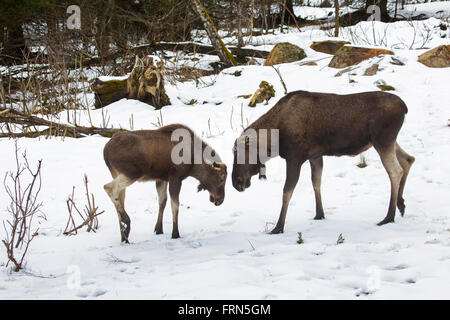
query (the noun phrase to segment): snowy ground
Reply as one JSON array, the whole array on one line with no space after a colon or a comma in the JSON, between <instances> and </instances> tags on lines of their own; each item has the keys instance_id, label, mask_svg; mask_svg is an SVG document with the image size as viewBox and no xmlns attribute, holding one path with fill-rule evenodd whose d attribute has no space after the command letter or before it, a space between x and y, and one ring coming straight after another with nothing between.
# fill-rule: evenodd
<instances>
[{"instance_id":1,"label":"snowy ground","mask_svg":"<svg viewBox=\"0 0 450 320\"><path fill-rule=\"evenodd\" d=\"M166 86L172 105L157 111L144 103L124 99L101 110L90 110L91 122L100 125L105 116L114 127L129 128L132 119L134 129L152 129L161 118L164 124L180 122L190 126L216 149L229 167L225 201L219 208L210 203L206 192L196 193L197 182L191 178L185 180L181 194L180 221L181 239L171 240L171 213L167 207L164 225L165 234L157 236L153 232L157 214L157 197L154 183L136 184L127 189L126 207L132 221L131 244L121 246L117 217L112 204L102 188L111 179L103 160L102 151L107 139L97 136L80 139L19 139L19 148L26 151L31 164L43 158L41 201L48 220L40 225L40 231L30 247L25 272L15 273L4 267L0 268L0 299L67 299L90 298L109 299L124 298L147 299L318 299L387 299L450 298L450 222L449 209L450 135L448 126L450 94L448 90L449 69L430 69L416 61L423 50L394 49L396 57L405 62L405 66L391 65L389 56L379 61L381 70L373 77L363 76L364 69L379 58L364 63L351 74L335 77L338 70L326 67L331 57L308 49L312 41L325 39L325 35L317 33L267 36L266 43L289 41L306 48L307 60L317 60L318 66L301 66L298 62L278 66L289 91L299 90L344 93L378 90L373 83L380 78L396 88L395 93L406 102L409 111L397 141L417 159L408 178L405 194L407 208L404 219L397 215L395 223L379 227L375 225L386 215L389 198L389 181L376 153L373 149L365 153L368 165L364 170L357 167L358 157L325 158L322 191L326 220L313 221L315 205L308 163L303 166L301 176L290 205L284 235L267 235L279 215L285 165L281 159L273 159L267 164L267 182L253 181L251 188L240 194L231 185L232 144L243 128L270 109L284 94L276 72L270 67L244 66L227 69L205 80L206 85L197 88L193 82ZM82 185L83 174L88 174L90 189L104 214L99 217L100 227L97 233L82 233L69 237L62 235L67 219L66 199L76 185L76 199L81 207L85 200ZM237 96L255 92L262 79L274 85L276 93L267 106L247 107L249 100ZM14 168L13 140L0 139L0 174ZM0 216L6 217L7 195L0 192ZM85 124L89 124L87 112L81 111L76 116ZM450 44L448 39L437 36L430 42ZM5 249L0 246L0 264L6 264ZM297 244L297 232L302 232L304 244ZM340 233L345 239L344 244L335 244ZM238 78L233 75L236 69L243 72ZM193 99L198 101L193 105L185 105ZM63 112L61 120L68 118Z\"/></svg>"}]
</instances>

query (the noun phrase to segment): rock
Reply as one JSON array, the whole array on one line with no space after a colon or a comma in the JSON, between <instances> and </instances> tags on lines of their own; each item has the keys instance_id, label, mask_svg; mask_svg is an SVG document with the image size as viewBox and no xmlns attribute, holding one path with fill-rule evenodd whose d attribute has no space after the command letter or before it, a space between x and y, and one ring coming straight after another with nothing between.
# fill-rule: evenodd
<instances>
[{"instance_id":1,"label":"rock","mask_svg":"<svg viewBox=\"0 0 450 320\"><path fill-rule=\"evenodd\" d=\"M441 68L450 67L450 45L441 45L420 55L417 60L428 67L437 68Z\"/></svg>"},{"instance_id":2,"label":"rock","mask_svg":"<svg viewBox=\"0 0 450 320\"><path fill-rule=\"evenodd\" d=\"M276 64L287 63L296 61L304 59L306 56L304 50L297 46L286 42L282 43L279 43L272 49L267 58L263 66L271 66Z\"/></svg>"},{"instance_id":3,"label":"rock","mask_svg":"<svg viewBox=\"0 0 450 320\"><path fill-rule=\"evenodd\" d=\"M259 86L259 89L255 91L255 92L249 104L249 106L254 107L257 103L261 103L266 100L266 105L267 105L270 98L275 96L275 91L273 87L273 85L271 85L266 81L262 81Z\"/></svg>"},{"instance_id":4,"label":"rock","mask_svg":"<svg viewBox=\"0 0 450 320\"><path fill-rule=\"evenodd\" d=\"M325 40L327 41L321 41L313 42L313 44L309 47L312 49L316 51L328 54L332 54L333 55L342 47L346 44L348 44L351 42L343 41Z\"/></svg>"},{"instance_id":5,"label":"rock","mask_svg":"<svg viewBox=\"0 0 450 320\"><path fill-rule=\"evenodd\" d=\"M330 62L328 66L335 68L343 68L360 63L362 61L372 58L376 56L389 54L390 55L394 54L392 51L384 49L370 48L359 47L349 46L345 46L340 48L334 56Z\"/></svg>"},{"instance_id":6,"label":"rock","mask_svg":"<svg viewBox=\"0 0 450 320\"><path fill-rule=\"evenodd\" d=\"M317 66L317 63L314 61L307 61L309 62L302 63L299 65L304 66Z\"/></svg>"},{"instance_id":7,"label":"rock","mask_svg":"<svg viewBox=\"0 0 450 320\"><path fill-rule=\"evenodd\" d=\"M373 65L366 69L364 73L365 76L372 76L376 74L379 69L379 65L377 64L373 64Z\"/></svg>"},{"instance_id":8,"label":"rock","mask_svg":"<svg viewBox=\"0 0 450 320\"><path fill-rule=\"evenodd\" d=\"M393 91L396 89L392 86L387 84L386 83L385 81L380 79L373 83L377 86L377 87L383 91Z\"/></svg>"},{"instance_id":9,"label":"rock","mask_svg":"<svg viewBox=\"0 0 450 320\"><path fill-rule=\"evenodd\" d=\"M386 85L381 84L376 86L383 91L395 91L395 88L393 86L385 84Z\"/></svg>"},{"instance_id":10,"label":"rock","mask_svg":"<svg viewBox=\"0 0 450 320\"><path fill-rule=\"evenodd\" d=\"M391 59L390 63L394 65L404 66L405 64L404 62L397 58L393 57L391 57Z\"/></svg>"}]
</instances>

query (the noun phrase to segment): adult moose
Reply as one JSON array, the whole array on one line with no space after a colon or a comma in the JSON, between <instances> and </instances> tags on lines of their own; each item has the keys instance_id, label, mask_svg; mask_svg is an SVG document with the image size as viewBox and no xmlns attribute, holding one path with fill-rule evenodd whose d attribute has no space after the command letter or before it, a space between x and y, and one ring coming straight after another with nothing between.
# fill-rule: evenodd
<instances>
[{"instance_id":1,"label":"adult moose","mask_svg":"<svg viewBox=\"0 0 450 320\"><path fill-rule=\"evenodd\" d=\"M210 194L210 201L217 206L224 202L225 192L225 185L227 173L226 165L222 163L217 153L209 146L198 138L189 127L178 124L172 124L156 130L145 130L116 133L104 147L104 159L114 180L103 187L114 204L118 215L122 242L128 243L128 238L130 231L130 219L125 210L124 204L126 188L137 181L155 181L159 200L159 212L155 230L156 234L163 234L163 213L167 200L167 186L170 194L173 220L172 238L179 238L178 222L179 202L179 195L183 179L191 176L200 181L197 191L208 190Z\"/></svg>"},{"instance_id":2,"label":"adult moose","mask_svg":"<svg viewBox=\"0 0 450 320\"><path fill-rule=\"evenodd\" d=\"M261 129L270 133L272 129L278 129L279 141L279 155L286 160L286 179L283 191L282 207L278 222L271 234L283 233L288 205L299 177L301 165L308 160L311 166L312 180L316 203L316 219L324 219L320 188L323 163L323 156L357 155L373 146L378 153L390 179L391 185L390 203L386 217L378 225L382 225L394 221L396 205L403 216L405 209L403 192L407 176L411 166L415 159L404 151L395 140L403 123L407 108L404 102L395 95L380 91L343 95L297 91L285 96L270 110L250 125L235 142L232 178L233 186L239 191L243 191L250 186L250 178L264 168L264 161L258 160L252 164L248 162L251 145L246 131L254 129L259 140ZM245 163L237 162L239 146L244 144ZM277 155L268 148L269 158ZM255 148L260 148L257 143Z\"/></svg>"}]
</instances>

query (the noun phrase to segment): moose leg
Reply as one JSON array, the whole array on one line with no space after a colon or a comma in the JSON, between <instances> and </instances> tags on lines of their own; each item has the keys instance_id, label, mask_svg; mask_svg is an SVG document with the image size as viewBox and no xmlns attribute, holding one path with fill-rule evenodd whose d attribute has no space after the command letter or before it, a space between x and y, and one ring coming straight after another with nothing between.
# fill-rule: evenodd
<instances>
[{"instance_id":1,"label":"moose leg","mask_svg":"<svg viewBox=\"0 0 450 320\"><path fill-rule=\"evenodd\" d=\"M321 195L321 181L323 165L323 157L319 157L314 159L310 159L311 173L311 178L315 195L316 209L316 215L314 219L317 220L324 219L324 212L322 204Z\"/></svg>"},{"instance_id":2,"label":"moose leg","mask_svg":"<svg viewBox=\"0 0 450 320\"><path fill-rule=\"evenodd\" d=\"M181 180L176 179L178 180L174 180L170 181L169 186L169 191L171 199L171 206L173 218L172 238L175 239L180 237L178 227L178 223L179 201L179 195L181 187Z\"/></svg>"},{"instance_id":3,"label":"moose leg","mask_svg":"<svg viewBox=\"0 0 450 320\"><path fill-rule=\"evenodd\" d=\"M297 162L290 160L286 160L286 179L283 191L282 206L279 218L277 223L275 227L271 232L271 234L278 234L284 232L284 228L288 206L292 195L299 178L301 165Z\"/></svg>"},{"instance_id":4,"label":"moose leg","mask_svg":"<svg viewBox=\"0 0 450 320\"><path fill-rule=\"evenodd\" d=\"M410 169L415 160L415 158L406 153L396 142L396 155L399 162L403 170L403 175L401 179L399 188L397 206L403 217L405 210L405 205L403 195L403 193L407 177Z\"/></svg>"},{"instance_id":5,"label":"moose leg","mask_svg":"<svg viewBox=\"0 0 450 320\"><path fill-rule=\"evenodd\" d=\"M376 149L380 156L382 163L388 174L390 179L391 185L391 193L389 206L387 216L377 225L382 225L387 223L394 222L396 208L399 190L400 182L403 175L403 170L397 158L396 153L396 147L394 143L390 146L385 148L376 148Z\"/></svg>"},{"instance_id":6,"label":"moose leg","mask_svg":"<svg viewBox=\"0 0 450 320\"><path fill-rule=\"evenodd\" d=\"M125 210L124 205L125 193L125 189L135 181L130 179L123 175L119 175L111 182L105 185L104 188L107 193L115 206L116 210L118 214L120 231L121 233L121 242L129 243L128 238L130 231L130 219Z\"/></svg>"},{"instance_id":7,"label":"moose leg","mask_svg":"<svg viewBox=\"0 0 450 320\"><path fill-rule=\"evenodd\" d=\"M159 209L158 218L157 222L155 226L155 230L156 234L162 234L163 232L163 214L167 201L167 188L168 182L159 180L157 181L156 182L156 187L158 195L159 201Z\"/></svg>"}]
</instances>

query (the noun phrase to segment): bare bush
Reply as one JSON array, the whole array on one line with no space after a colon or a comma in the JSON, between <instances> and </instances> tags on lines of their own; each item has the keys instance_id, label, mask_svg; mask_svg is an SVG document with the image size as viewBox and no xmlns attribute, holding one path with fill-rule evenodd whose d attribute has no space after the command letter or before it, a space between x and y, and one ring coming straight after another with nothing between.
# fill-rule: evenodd
<instances>
[{"instance_id":1,"label":"bare bush","mask_svg":"<svg viewBox=\"0 0 450 320\"><path fill-rule=\"evenodd\" d=\"M31 169L25 151L22 155L22 162L19 158L19 149L17 145L17 141L15 141L15 151L16 167L15 171L10 171L5 174L4 181L4 186L6 193L10 199L10 203L7 209L10 217L2 222L5 230L5 237L2 241L6 249L8 260L7 266L11 261L14 265L14 271L18 271L23 268L23 264L32 240L38 235L39 228L35 228L33 224L35 216L40 220L45 219L45 215L41 211L42 202L37 201L41 188L41 168L42 160L38 160L38 165L34 171ZM24 179L31 180L29 183L23 181L24 176L28 176Z\"/></svg>"},{"instance_id":2,"label":"bare bush","mask_svg":"<svg viewBox=\"0 0 450 320\"><path fill-rule=\"evenodd\" d=\"M79 229L84 228L82 227L87 226L87 232L93 231L94 233L98 228L98 216L105 211L98 212L98 208L95 203L94 195L89 193L88 182L87 174L84 177L85 194L87 199L87 203L84 208L82 212L78 209L74 200L75 187L73 187L72 192L67 201L67 206L69 214L68 220L65 228L64 235L76 235ZM74 216L74 210L82 220L80 222L76 222Z\"/></svg>"}]
</instances>

